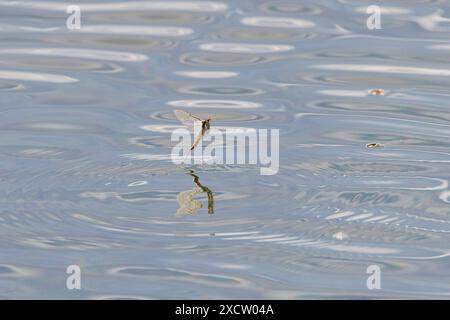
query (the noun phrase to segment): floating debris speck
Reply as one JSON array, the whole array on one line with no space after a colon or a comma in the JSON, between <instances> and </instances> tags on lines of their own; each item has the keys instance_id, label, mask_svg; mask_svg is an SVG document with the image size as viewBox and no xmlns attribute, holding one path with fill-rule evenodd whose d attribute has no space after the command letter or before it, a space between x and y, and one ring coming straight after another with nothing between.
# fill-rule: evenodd
<instances>
[{"instance_id":1,"label":"floating debris speck","mask_svg":"<svg viewBox=\"0 0 450 320\"><path fill-rule=\"evenodd\" d=\"M379 143L369 143L365 145L367 146L365 147L370 148L380 148L385 146Z\"/></svg>"},{"instance_id":2,"label":"floating debris speck","mask_svg":"<svg viewBox=\"0 0 450 320\"><path fill-rule=\"evenodd\" d=\"M373 89L369 91L369 94L375 96L384 95L384 90L382 89Z\"/></svg>"},{"instance_id":3,"label":"floating debris speck","mask_svg":"<svg viewBox=\"0 0 450 320\"><path fill-rule=\"evenodd\" d=\"M341 232L336 232L338 233L333 234L333 238L334 238L338 240L343 240L347 238L347 235L345 233Z\"/></svg>"}]
</instances>

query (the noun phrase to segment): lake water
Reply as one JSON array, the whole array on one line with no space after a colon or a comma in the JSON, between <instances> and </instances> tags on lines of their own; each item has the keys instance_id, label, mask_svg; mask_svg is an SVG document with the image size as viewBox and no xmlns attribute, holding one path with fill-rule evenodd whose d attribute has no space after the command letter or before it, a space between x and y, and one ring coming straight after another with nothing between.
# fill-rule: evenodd
<instances>
[{"instance_id":1,"label":"lake water","mask_svg":"<svg viewBox=\"0 0 450 320\"><path fill-rule=\"evenodd\" d=\"M380 1L323 0L315 1L77 1L81 8L81 30L68 30L66 7L74 1L4 1L0 2L0 298L106 299L111 298L206 299L403 298L448 298L450 294L450 103L450 3L446 1L391 1L381 5L381 29L368 30L366 7ZM178 166L171 162L171 131L184 126L175 119L174 109L182 109L204 117L213 116L213 126L280 130L280 163L277 175L261 175L258 165L206 165ZM81 290L66 289L67 266L76 264L81 270ZM374 265L381 269L381 290L367 289L367 268ZM367 143L383 144L381 148L366 148Z\"/></svg>"}]
</instances>

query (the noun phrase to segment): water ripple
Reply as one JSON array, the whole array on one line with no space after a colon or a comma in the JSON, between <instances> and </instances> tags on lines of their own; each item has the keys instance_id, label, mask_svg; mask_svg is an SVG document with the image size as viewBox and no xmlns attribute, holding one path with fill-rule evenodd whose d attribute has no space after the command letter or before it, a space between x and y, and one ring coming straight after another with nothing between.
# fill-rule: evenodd
<instances>
[{"instance_id":1,"label":"water ripple","mask_svg":"<svg viewBox=\"0 0 450 320\"><path fill-rule=\"evenodd\" d=\"M176 74L182 76L191 78L202 79L220 79L234 77L238 76L239 74L235 72L225 71L177 71Z\"/></svg>"},{"instance_id":2,"label":"water ripple","mask_svg":"<svg viewBox=\"0 0 450 320\"><path fill-rule=\"evenodd\" d=\"M164 26L147 26L143 25L139 26L135 25L88 25L79 30L83 33L102 34L127 35L157 36L174 37L181 37L192 34L194 31L189 28L174 27Z\"/></svg>"},{"instance_id":3,"label":"water ripple","mask_svg":"<svg viewBox=\"0 0 450 320\"><path fill-rule=\"evenodd\" d=\"M236 109L248 109L259 108L263 106L261 104L249 101L229 100L178 100L174 101L171 101L166 104L176 107L202 108L215 108Z\"/></svg>"},{"instance_id":4,"label":"water ripple","mask_svg":"<svg viewBox=\"0 0 450 320\"><path fill-rule=\"evenodd\" d=\"M263 53L284 52L294 50L294 47L289 45L283 45L261 44L255 44L233 43L206 43L200 45L199 49L206 51L217 52L241 53L258 54Z\"/></svg>"},{"instance_id":5,"label":"water ripple","mask_svg":"<svg viewBox=\"0 0 450 320\"><path fill-rule=\"evenodd\" d=\"M100 50L84 49L70 48L9 48L7 49L0 49L0 54L15 55L31 55L46 56L59 57L78 58L99 60L114 61L128 61L132 62L145 61L149 59L146 55L123 52L110 51Z\"/></svg>"},{"instance_id":6,"label":"water ripple","mask_svg":"<svg viewBox=\"0 0 450 320\"><path fill-rule=\"evenodd\" d=\"M277 28L311 28L315 26L315 23L305 20L297 19L282 17L270 17L264 16L266 17L246 17L241 20L242 24L250 26L264 27Z\"/></svg>"},{"instance_id":7,"label":"water ripple","mask_svg":"<svg viewBox=\"0 0 450 320\"><path fill-rule=\"evenodd\" d=\"M203 1L189 1L185 2L179 1L129 1L125 2L95 3L82 3L78 4L82 11L88 12L103 11L131 11L154 10L162 10L167 11L171 10L180 11L205 12L220 12L227 9L227 5L221 2ZM28 1L0 1L0 6L6 6L24 8L31 8L41 10L60 11L65 12L68 4L43 1L36 2Z\"/></svg>"},{"instance_id":8,"label":"water ripple","mask_svg":"<svg viewBox=\"0 0 450 320\"><path fill-rule=\"evenodd\" d=\"M18 71L0 70L0 79L18 80L38 82L55 83L71 83L78 82L79 80L68 76L53 74Z\"/></svg>"},{"instance_id":9,"label":"water ripple","mask_svg":"<svg viewBox=\"0 0 450 320\"><path fill-rule=\"evenodd\" d=\"M438 69L419 67L398 66L392 65L393 66L383 65L369 65L347 64L327 64L323 65L319 65L311 66L311 68L318 69L330 70L339 71L358 72L381 73L404 74L417 75L440 76L450 76L450 69Z\"/></svg>"}]
</instances>

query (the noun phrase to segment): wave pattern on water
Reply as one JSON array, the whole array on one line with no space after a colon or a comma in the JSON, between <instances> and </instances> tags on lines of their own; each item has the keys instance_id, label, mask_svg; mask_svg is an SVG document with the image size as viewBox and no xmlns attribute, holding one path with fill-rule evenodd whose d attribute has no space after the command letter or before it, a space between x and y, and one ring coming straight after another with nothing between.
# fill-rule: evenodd
<instances>
[{"instance_id":1,"label":"wave pattern on water","mask_svg":"<svg viewBox=\"0 0 450 320\"><path fill-rule=\"evenodd\" d=\"M382 30L366 29L366 8L357 1L270 1L82 1L82 29L67 30L65 2L37 1L0 1L0 115L0 298L73 298L55 273L64 273L68 265L80 264L87 287L77 297L96 299L211 298L262 298L276 299L323 298L449 298L448 269L450 230L450 182L449 36L448 2L421 0L382 5ZM181 127L172 113L177 108L212 117L215 128L280 128L280 172L273 176L260 176L257 165L175 166L171 161L171 131ZM375 263L383 271L383 291L377 292L366 290L366 267ZM366 148L367 143L379 143L384 148Z\"/></svg>"}]
</instances>

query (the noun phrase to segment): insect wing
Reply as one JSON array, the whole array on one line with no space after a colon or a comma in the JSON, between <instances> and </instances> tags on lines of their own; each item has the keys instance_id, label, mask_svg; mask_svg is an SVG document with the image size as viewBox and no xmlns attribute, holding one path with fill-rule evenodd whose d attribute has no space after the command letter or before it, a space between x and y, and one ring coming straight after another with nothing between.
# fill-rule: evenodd
<instances>
[{"instance_id":1,"label":"insect wing","mask_svg":"<svg viewBox=\"0 0 450 320\"><path fill-rule=\"evenodd\" d=\"M174 113L176 117L183 125L187 126L189 130L193 131L194 129L194 125L196 121L199 121L199 119L198 119L189 113L181 110L174 110Z\"/></svg>"}]
</instances>

